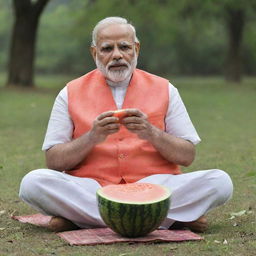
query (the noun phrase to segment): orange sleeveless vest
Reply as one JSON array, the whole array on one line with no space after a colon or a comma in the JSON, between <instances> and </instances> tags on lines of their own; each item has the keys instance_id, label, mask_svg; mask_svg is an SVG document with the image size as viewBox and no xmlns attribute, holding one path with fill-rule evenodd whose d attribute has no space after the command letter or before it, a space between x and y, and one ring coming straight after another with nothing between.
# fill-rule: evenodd
<instances>
[{"instance_id":1,"label":"orange sleeveless vest","mask_svg":"<svg viewBox=\"0 0 256 256\"><path fill-rule=\"evenodd\" d=\"M104 142L96 145L83 162L72 171L66 171L71 175L95 179L103 186L108 184L131 183L150 175L157 174L181 174L179 166L169 162L162 157L148 141L139 139L137 135L130 132L122 126L119 132L108 136ZM111 90L107 84L104 77L101 72L96 69L81 77L68 83L68 103L69 113L74 124L73 139L77 138L91 129L93 122L97 116L103 112L117 109ZM164 131L165 125L164 121L168 106L169 99L168 88L169 81L138 69L136 69L133 74L132 78L128 87L122 108L137 108L148 115L148 121Z\"/></svg>"}]
</instances>

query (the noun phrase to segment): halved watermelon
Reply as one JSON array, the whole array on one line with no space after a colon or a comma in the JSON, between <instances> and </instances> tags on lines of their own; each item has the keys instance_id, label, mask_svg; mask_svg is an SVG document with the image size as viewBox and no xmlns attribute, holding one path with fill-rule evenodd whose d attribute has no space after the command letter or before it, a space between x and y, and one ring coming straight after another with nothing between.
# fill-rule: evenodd
<instances>
[{"instance_id":1,"label":"halved watermelon","mask_svg":"<svg viewBox=\"0 0 256 256\"><path fill-rule=\"evenodd\" d=\"M153 231L158 228L167 215L170 205L171 191L165 187L160 185L145 183L128 183L130 184L109 185L98 189L97 193L98 205L101 216L106 225L114 231L123 236L128 237L136 237L143 236Z\"/></svg>"}]
</instances>

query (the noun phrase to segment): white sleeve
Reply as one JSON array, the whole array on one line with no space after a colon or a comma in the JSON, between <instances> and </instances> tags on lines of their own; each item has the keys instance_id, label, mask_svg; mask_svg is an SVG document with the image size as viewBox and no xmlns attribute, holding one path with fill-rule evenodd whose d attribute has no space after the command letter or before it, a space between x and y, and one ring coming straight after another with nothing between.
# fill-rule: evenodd
<instances>
[{"instance_id":1,"label":"white sleeve","mask_svg":"<svg viewBox=\"0 0 256 256\"><path fill-rule=\"evenodd\" d=\"M64 87L60 92L56 98L54 103L48 124L48 126L44 141L42 148L42 150L46 150L57 144L64 143L68 142L72 140L73 128L73 123L70 117L68 110L68 102L67 87Z\"/></svg>"},{"instance_id":2,"label":"white sleeve","mask_svg":"<svg viewBox=\"0 0 256 256\"><path fill-rule=\"evenodd\" d=\"M169 104L167 114L165 119L166 131L168 133L180 138L182 138L191 142L195 145L199 143L201 141L191 121L187 111L177 89L170 82L169 84Z\"/></svg>"}]
</instances>

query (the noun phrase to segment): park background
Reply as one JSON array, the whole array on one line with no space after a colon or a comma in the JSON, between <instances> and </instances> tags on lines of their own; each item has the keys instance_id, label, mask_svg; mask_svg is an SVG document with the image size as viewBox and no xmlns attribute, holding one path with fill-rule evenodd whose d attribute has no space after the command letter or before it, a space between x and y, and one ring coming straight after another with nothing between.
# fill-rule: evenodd
<instances>
[{"instance_id":1,"label":"park background","mask_svg":"<svg viewBox=\"0 0 256 256\"><path fill-rule=\"evenodd\" d=\"M256 214L255 210L256 194L256 78L256 1L250 0L172 0L37 0L0 0L0 238L0 255L166 255L255 255L256 245ZM179 90L193 122L203 142L197 146L197 159L186 171L214 168L225 169L233 179L235 189L233 198L226 206L209 213L210 229L204 235L205 241L177 244L135 245L117 245L86 247L70 247L50 232L33 226L19 224L9 219L12 214L30 214L35 212L19 200L18 193L20 180L28 171L36 168L45 167L44 154L40 151L52 105L58 92L70 80L82 75L95 67L89 52L92 29L98 21L107 16L123 16L135 25L141 45L138 67L152 73L168 78Z\"/></svg>"}]
</instances>

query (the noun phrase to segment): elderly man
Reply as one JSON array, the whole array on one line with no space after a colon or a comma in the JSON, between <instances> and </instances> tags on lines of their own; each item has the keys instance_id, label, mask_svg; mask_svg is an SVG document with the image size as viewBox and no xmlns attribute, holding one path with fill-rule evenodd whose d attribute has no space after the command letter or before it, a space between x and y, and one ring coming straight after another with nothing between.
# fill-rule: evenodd
<instances>
[{"instance_id":1,"label":"elderly man","mask_svg":"<svg viewBox=\"0 0 256 256\"><path fill-rule=\"evenodd\" d=\"M182 174L179 166L188 166L193 162L195 155L195 146L200 140L176 88L165 79L135 68L140 48L140 44L136 36L135 28L124 19L119 17L109 17L99 22L94 28L91 52L97 66L97 69L67 84L57 97L50 118L43 148L46 153L46 160L48 169L40 169L30 172L23 178L20 189L20 197L31 206L44 214L53 216L49 224L50 230L61 231L77 228L104 227L105 225L98 212L96 198L96 191L99 187L109 184L115 184L137 182L145 182L165 185L172 190L172 203L167 218L162 224L162 228L186 227L199 232L205 231L207 227L206 213L213 208L225 203L231 197L233 188L231 179L225 172L217 169L198 171ZM119 109L126 109L127 116L119 123L118 118L113 115L113 111Z\"/></svg>"}]
</instances>

